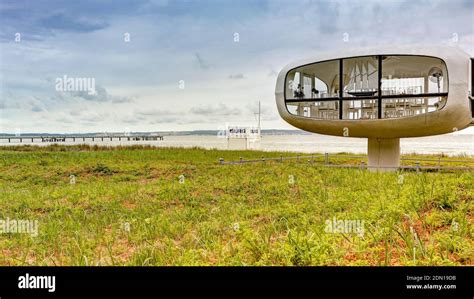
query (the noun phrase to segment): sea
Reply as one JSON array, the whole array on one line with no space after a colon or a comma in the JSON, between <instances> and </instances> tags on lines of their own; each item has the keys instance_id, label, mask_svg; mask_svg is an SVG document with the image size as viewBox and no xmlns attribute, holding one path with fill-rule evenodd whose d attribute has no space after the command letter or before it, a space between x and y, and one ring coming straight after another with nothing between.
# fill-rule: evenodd
<instances>
[{"instance_id":1,"label":"sea","mask_svg":"<svg viewBox=\"0 0 474 299\"><path fill-rule=\"evenodd\" d=\"M367 152L367 139L363 138L338 137L315 134L301 135L291 134L289 135L263 135L256 149L264 151L276 151L310 153L338 153L343 152L360 154ZM405 138L401 139L401 152L404 154L416 153L455 156L474 156L474 134L449 134L445 135L413 138ZM199 147L207 149L217 149L224 150L228 149L227 143L227 139L219 136L207 135L178 135L174 136L164 136L164 140L160 141L120 141L116 140L110 141L89 141L83 142L81 138L75 142L60 142L59 144L67 145L82 144L99 145L108 146L144 144L159 147ZM0 140L0 145L26 145L31 144L43 146L51 143L33 142L25 139L22 143L17 142L13 143L9 143L5 140Z\"/></svg>"}]
</instances>

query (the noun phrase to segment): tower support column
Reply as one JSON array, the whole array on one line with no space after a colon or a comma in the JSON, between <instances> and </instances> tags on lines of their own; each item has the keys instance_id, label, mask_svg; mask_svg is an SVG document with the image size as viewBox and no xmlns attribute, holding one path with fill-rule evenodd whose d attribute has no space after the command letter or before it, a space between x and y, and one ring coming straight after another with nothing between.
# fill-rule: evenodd
<instances>
[{"instance_id":1,"label":"tower support column","mask_svg":"<svg viewBox=\"0 0 474 299\"><path fill-rule=\"evenodd\" d=\"M368 162L369 170L374 171L396 171L400 165L400 138L391 138L387 139L381 138L368 138Z\"/></svg>"}]
</instances>

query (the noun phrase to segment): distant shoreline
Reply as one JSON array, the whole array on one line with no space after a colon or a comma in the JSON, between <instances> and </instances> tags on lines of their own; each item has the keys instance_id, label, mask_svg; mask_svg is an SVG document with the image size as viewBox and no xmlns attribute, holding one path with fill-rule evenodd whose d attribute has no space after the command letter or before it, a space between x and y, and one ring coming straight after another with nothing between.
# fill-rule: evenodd
<instances>
[{"instance_id":1,"label":"distant shoreline","mask_svg":"<svg viewBox=\"0 0 474 299\"><path fill-rule=\"evenodd\" d=\"M154 136L152 135L173 136L217 136L220 131L218 130L195 130L191 131L154 131L150 132L148 131L140 132L142 131L132 132L99 132L77 133L48 133L44 132L40 133L28 133L28 132L19 134L11 133L0 133L0 137L10 137L21 136L26 138L30 136L32 137L39 136L71 136L98 137L114 135L123 135L127 133L131 136L140 135L147 135ZM288 130L268 129L260 131L262 135L270 136L275 135L320 135L322 134L313 133L300 130ZM473 133L464 133L460 132L445 134L438 135L438 136L447 135L461 135L465 136L474 135Z\"/></svg>"}]
</instances>

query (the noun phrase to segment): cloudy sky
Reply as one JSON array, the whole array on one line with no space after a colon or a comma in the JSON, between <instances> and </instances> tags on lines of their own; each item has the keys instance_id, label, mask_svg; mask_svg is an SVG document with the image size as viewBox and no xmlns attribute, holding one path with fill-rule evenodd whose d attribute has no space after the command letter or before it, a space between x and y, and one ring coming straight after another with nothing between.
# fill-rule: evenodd
<instances>
[{"instance_id":1,"label":"cloudy sky","mask_svg":"<svg viewBox=\"0 0 474 299\"><path fill-rule=\"evenodd\" d=\"M262 102L264 128L287 129L292 127L280 120L274 103L274 90L277 73L285 65L292 60L335 49L397 44L419 44L448 45L460 47L474 57L474 1L366 1L244 1L219 0L175 1L158 0L128 1L105 0L101 1L84 1L0 0L0 132L57 132L148 131L218 129L226 124L254 124L258 100ZM56 88L57 78L95 78L96 93L61 91Z\"/></svg>"}]
</instances>

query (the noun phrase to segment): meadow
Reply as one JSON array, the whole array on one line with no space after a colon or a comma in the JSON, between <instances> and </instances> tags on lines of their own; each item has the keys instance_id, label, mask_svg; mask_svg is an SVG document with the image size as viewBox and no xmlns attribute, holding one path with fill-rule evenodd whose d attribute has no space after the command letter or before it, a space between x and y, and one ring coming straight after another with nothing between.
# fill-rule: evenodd
<instances>
[{"instance_id":1,"label":"meadow","mask_svg":"<svg viewBox=\"0 0 474 299\"><path fill-rule=\"evenodd\" d=\"M328 265L474 265L474 175L473 171L377 173L359 169L333 168L306 161L266 162L238 165L219 165L219 160L257 159L261 157L295 156L295 153L165 148L135 147L104 148L80 145L37 147L29 146L0 148L0 218L38 220L38 234L0 233L0 265ZM327 230L327 220L347 220L363 222L363 233ZM340 162L358 164L357 160L346 158L341 153ZM474 161L473 157L462 157Z\"/></svg>"}]
</instances>

